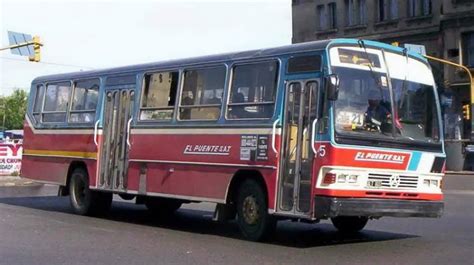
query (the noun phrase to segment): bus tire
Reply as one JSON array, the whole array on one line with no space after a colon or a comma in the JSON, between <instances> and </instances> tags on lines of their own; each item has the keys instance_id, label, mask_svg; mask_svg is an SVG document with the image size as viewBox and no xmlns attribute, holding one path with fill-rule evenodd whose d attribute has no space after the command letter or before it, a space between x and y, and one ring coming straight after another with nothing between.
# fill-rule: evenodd
<instances>
[{"instance_id":1,"label":"bus tire","mask_svg":"<svg viewBox=\"0 0 474 265\"><path fill-rule=\"evenodd\" d=\"M85 169L81 168L77 168L73 170L71 176L69 186L70 203L73 209L74 213L81 215L99 215L109 210L112 202L112 193L108 193L96 191L89 190L89 178L87 173Z\"/></svg>"},{"instance_id":2,"label":"bus tire","mask_svg":"<svg viewBox=\"0 0 474 265\"><path fill-rule=\"evenodd\" d=\"M246 239L253 241L262 241L269 238L270 235L274 232L276 225L276 221L274 217L268 214L268 205L265 191L259 183L252 179L246 179L240 186L238 191L236 203L237 211L237 222L241 232Z\"/></svg>"},{"instance_id":3,"label":"bus tire","mask_svg":"<svg viewBox=\"0 0 474 265\"><path fill-rule=\"evenodd\" d=\"M332 218L331 219L332 222L339 232L346 233L354 233L358 232L364 228L368 221L368 217L356 216L340 216Z\"/></svg>"},{"instance_id":4,"label":"bus tire","mask_svg":"<svg viewBox=\"0 0 474 265\"><path fill-rule=\"evenodd\" d=\"M165 215L172 214L181 207L182 203L180 200L172 199L157 197L146 197L144 203L148 210L153 213L156 214L161 215Z\"/></svg>"}]
</instances>

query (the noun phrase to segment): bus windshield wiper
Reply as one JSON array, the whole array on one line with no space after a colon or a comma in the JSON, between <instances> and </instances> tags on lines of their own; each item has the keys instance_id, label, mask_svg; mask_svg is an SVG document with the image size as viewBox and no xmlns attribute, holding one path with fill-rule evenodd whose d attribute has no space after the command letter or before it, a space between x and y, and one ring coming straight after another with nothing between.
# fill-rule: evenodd
<instances>
[{"instance_id":1,"label":"bus windshield wiper","mask_svg":"<svg viewBox=\"0 0 474 265\"><path fill-rule=\"evenodd\" d=\"M405 101L404 101L406 93L407 93L407 86L408 68L409 60L408 56L408 52L406 48L404 48L403 51L403 55L404 55L406 59L406 63L405 74L404 80L402 81L401 92L401 98L400 96L401 106L399 107L404 107L404 105ZM402 122L404 121L402 120L398 119Z\"/></svg>"},{"instance_id":2,"label":"bus windshield wiper","mask_svg":"<svg viewBox=\"0 0 474 265\"><path fill-rule=\"evenodd\" d=\"M383 93L383 89L379 79L375 73L372 66L373 62L371 61L364 42L362 39L359 39L358 42L360 48L364 49L364 53L368 62L369 62L368 65L371 75L379 90L383 101L385 101L384 95Z\"/></svg>"}]
</instances>

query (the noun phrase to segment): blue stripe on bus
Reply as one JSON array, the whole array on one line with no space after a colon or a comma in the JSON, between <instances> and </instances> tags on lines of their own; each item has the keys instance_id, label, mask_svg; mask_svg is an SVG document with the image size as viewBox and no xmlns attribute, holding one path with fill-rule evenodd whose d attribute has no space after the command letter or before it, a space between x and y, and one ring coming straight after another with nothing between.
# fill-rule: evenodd
<instances>
[{"instance_id":1,"label":"blue stripe on bus","mask_svg":"<svg viewBox=\"0 0 474 265\"><path fill-rule=\"evenodd\" d=\"M416 171L417 168L421 158L422 153L417 151L416 151L412 153L412 155L408 168L409 171Z\"/></svg>"}]
</instances>

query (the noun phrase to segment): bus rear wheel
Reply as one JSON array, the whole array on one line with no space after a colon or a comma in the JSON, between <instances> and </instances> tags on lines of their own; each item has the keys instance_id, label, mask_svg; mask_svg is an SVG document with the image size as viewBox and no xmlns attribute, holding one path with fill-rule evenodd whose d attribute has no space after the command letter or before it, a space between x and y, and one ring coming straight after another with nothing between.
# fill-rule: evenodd
<instances>
[{"instance_id":1,"label":"bus rear wheel","mask_svg":"<svg viewBox=\"0 0 474 265\"><path fill-rule=\"evenodd\" d=\"M81 215L98 215L103 213L110 209L112 201L112 193L101 192L90 190L89 185L89 178L87 173L85 169L81 168L76 168L72 173L70 180L69 189L70 199L70 203L75 213Z\"/></svg>"},{"instance_id":2,"label":"bus rear wheel","mask_svg":"<svg viewBox=\"0 0 474 265\"><path fill-rule=\"evenodd\" d=\"M337 217L331 218L331 220L333 224L338 230L339 231L343 233L354 233L358 232L364 228L368 221L368 217L354 216L339 216Z\"/></svg>"},{"instance_id":3,"label":"bus rear wheel","mask_svg":"<svg viewBox=\"0 0 474 265\"><path fill-rule=\"evenodd\" d=\"M267 239L274 232L276 225L276 221L273 216L268 214L268 205L264 190L259 183L254 180L250 179L243 182L239 189L236 202L237 212L237 222L241 232L246 239L253 241L261 241Z\"/></svg>"}]
</instances>

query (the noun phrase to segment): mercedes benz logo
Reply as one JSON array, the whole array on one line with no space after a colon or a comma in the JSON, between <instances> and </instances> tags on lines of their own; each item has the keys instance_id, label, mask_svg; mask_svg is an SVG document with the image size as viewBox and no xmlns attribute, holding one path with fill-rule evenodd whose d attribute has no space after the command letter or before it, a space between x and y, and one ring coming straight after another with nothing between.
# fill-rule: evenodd
<instances>
[{"instance_id":1,"label":"mercedes benz logo","mask_svg":"<svg viewBox=\"0 0 474 265\"><path fill-rule=\"evenodd\" d=\"M400 182L400 176L396 175L392 175L389 180L389 183L390 187L395 188L397 188L399 186Z\"/></svg>"}]
</instances>

